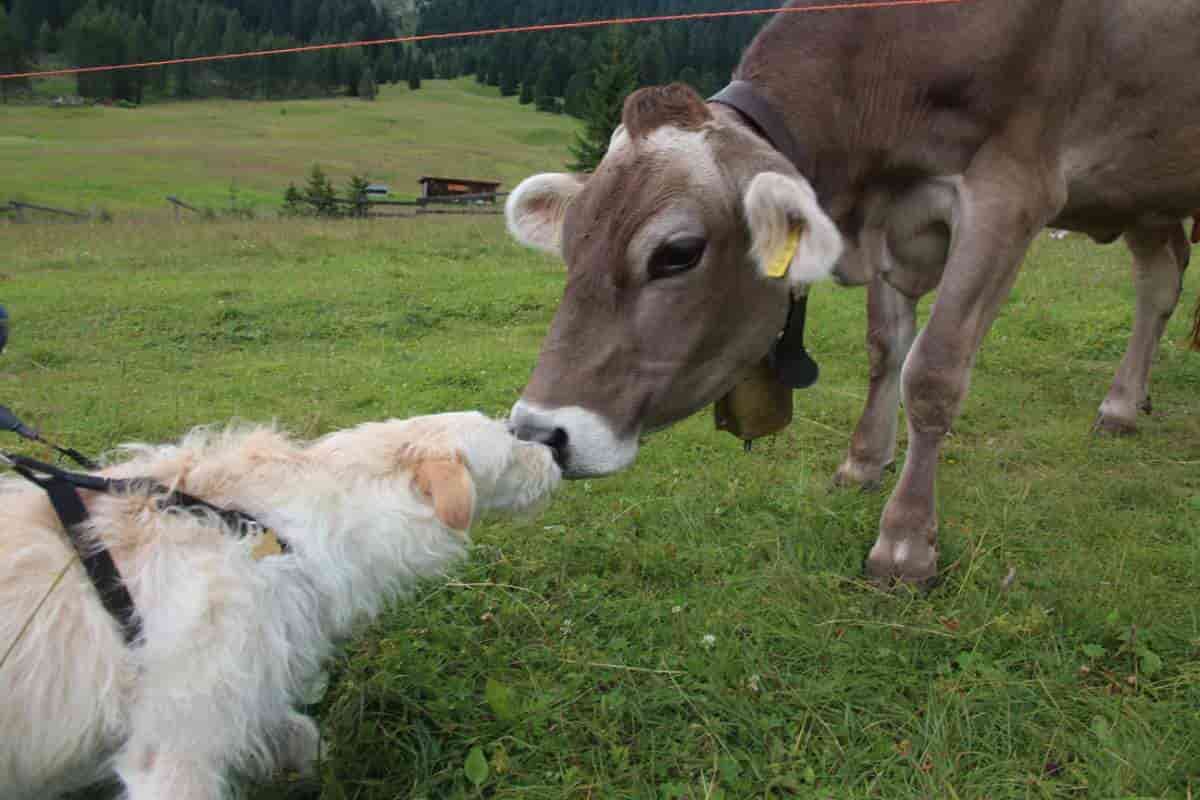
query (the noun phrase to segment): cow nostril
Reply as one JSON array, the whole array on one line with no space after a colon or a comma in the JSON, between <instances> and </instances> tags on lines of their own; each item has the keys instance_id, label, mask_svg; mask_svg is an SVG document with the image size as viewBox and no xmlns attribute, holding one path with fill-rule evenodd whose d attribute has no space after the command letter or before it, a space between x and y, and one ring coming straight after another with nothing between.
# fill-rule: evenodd
<instances>
[{"instance_id":1,"label":"cow nostril","mask_svg":"<svg viewBox=\"0 0 1200 800\"><path fill-rule=\"evenodd\" d=\"M565 469L567 461L567 446L569 441L569 437L566 431L561 428L555 428L539 438L538 441L551 449L554 458L556 462L561 469Z\"/></svg>"},{"instance_id":2,"label":"cow nostril","mask_svg":"<svg viewBox=\"0 0 1200 800\"><path fill-rule=\"evenodd\" d=\"M565 451L570 438L564 428L555 428L543 442L545 444L556 451Z\"/></svg>"},{"instance_id":3,"label":"cow nostril","mask_svg":"<svg viewBox=\"0 0 1200 800\"><path fill-rule=\"evenodd\" d=\"M511 430L520 440L539 444L549 448L560 467L565 468L567 457L567 448L569 441L569 435L566 430L560 427L543 427L535 425L517 423L519 424L510 425Z\"/></svg>"}]
</instances>

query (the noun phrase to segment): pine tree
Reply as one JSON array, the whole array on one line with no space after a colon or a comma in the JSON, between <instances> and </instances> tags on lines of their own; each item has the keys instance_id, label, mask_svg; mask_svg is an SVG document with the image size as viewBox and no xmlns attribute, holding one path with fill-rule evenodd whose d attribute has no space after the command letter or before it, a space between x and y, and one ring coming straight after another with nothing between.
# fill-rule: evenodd
<instances>
[{"instance_id":1,"label":"pine tree","mask_svg":"<svg viewBox=\"0 0 1200 800\"><path fill-rule=\"evenodd\" d=\"M548 60L540 70L535 86L534 93L537 110L552 113L561 113L562 109L554 92L555 79L553 65Z\"/></svg>"},{"instance_id":2,"label":"pine tree","mask_svg":"<svg viewBox=\"0 0 1200 800\"><path fill-rule=\"evenodd\" d=\"M385 48L383 53L376 62L374 72L379 85L386 85L394 82L395 64L394 56L390 48Z\"/></svg>"},{"instance_id":3,"label":"pine tree","mask_svg":"<svg viewBox=\"0 0 1200 800\"><path fill-rule=\"evenodd\" d=\"M347 191L347 198L351 203L351 216L358 218L367 218L369 209L369 203L367 190L370 184L366 178L359 175L351 176Z\"/></svg>"},{"instance_id":4,"label":"pine tree","mask_svg":"<svg viewBox=\"0 0 1200 800\"><path fill-rule=\"evenodd\" d=\"M516 96L519 92L519 80L515 70L511 69L506 69L501 79L500 86L501 96L506 97Z\"/></svg>"},{"instance_id":5,"label":"pine tree","mask_svg":"<svg viewBox=\"0 0 1200 800\"><path fill-rule=\"evenodd\" d=\"M414 91L421 89L422 79L422 67L421 63L422 59L419 54L415 54L409 62L409 67L407 80L409 89Z\"/></svg>"},{"instance_id":6,"label":"pine tree","mask_svg":"<svg viewBox=\"0 0 1200 800\"><path fill-rule=\"evenodd\" d=\"M343 75L346 89L345 94L352 96L359 96L359 91L362 84L362 80L365 69L364 57L360 48L355 48L344 51L342 67L344 71Z\"/></svg>"},{"instance_id":7,"label":"pine tree","mask_svg":"<svg viewBox=\"0 0 1200 800\"><path fill-rule=\"evenodd\" d=\"M318 216L337 216L336 193L332 184L319 165L314 165L310 173L309 180L303 193L304 199Z\"/></svg>"},{"instance_id":8,"label":"pine tree","mask_svg":"<svg viewBox=\"0 0 1200 800\"><path fill-rule=\"evenodd\" d=\"M687 66L682 69L678 76L678 80L691 86L698 91L701 91L701 77L699 72L692 66Z\"/></svg>"},{"instance_id":9,"label":"pine tree","mask_svg":"<svg viewBox=\"0 0 1200 800\"><path fill-rule=\"evenodd\" d=\"M568 82L565 92L565 113L581 118L586 114L587 102L587 96L593 81L591 73L587 71L581 71L574 74Z\"/></svg>"},{"instance_id":10,"label":"pine tree","mask_svg":"<svg viewBox=\"0 0 1200 800\"><path fill-rule=\"evenodd\" d=\"M585 131L577 135L576 140L570 149L575 161L567 168L579 172L591 172L597 167L607 151L612 135L620 123L624 101L636 87L636 73L625 55L628 49L625 37L620 34L618 29L613 29L607 44L608 58L596 70L592 87L587 93L584 113Z\"/></svg>"},{"instance_id":11,"label":"pine tree","mask_svg":"<svg viewBox=\"0 0 1200 800\"><path fill-rule=\"evenodd\" d=\"M358 95L360 99L367 101L373 101L377 98L378 92L378 88L373 69L369 65L363 69L358 88Z\"/></svg>"},{"instance_id":12,"label":"pine tree","mask_svg":"<svg viewBox=\"0 0 1200 800\"><path fill-rule=\"evenodd\" d=\"M153 44L149 26L144 17L139 15L129 32L126 52L129 59L134 62L148 61L153 56ZM134 70L130 76L132 87L132 93L129 99L138 104L143 103L145 86L148 78L144 70Z\"/></svg>"},{"instance_id":13,"label":"pine tree","mask_svg":"<svg viewBox=\"0 0 1200 800\"><path fill-rule=\"evenodd\" d=\"M13 30L8 16L2 3L0 3L0 72L20 72L26 67L25 52ZM16 81L0 81L0 103L7 104L10 93L16 88Z\"/></svg>"},{"instance_id":14,"label":"pine tree","mask_svg":"<svg viewBox=\"0 0 1200 800\"><path fill-rule=\"evenodd\" d=\"M58 38L55 33L48 20L42 23L37 40L37 50L43 54L48 54L56 52L58 48Z\"/></svg>"},{"instance_id":15,"label":"pine tree","mask_svg":"<svg viewBox=\"0 0 1200 800\"><path fill-rule=\"evenodd\" d=\"M13 0L10 6L9 21L10 34L15 38L22 52L28 52L34 42L34 38L38 32L38 28L33 19L36 6L33 0Z\"/></svg>"},{"instance_id":16,"label":"pine tree","mask_svg":"<svg viewBox=\"0 0 1200 800\"><path fill-rule=\"evenodd\" d=\"M244 59L234 59L219 63L218 68L224 78L229 95L236 98L241 97L249 91L248 71L254 68ZM227 18L220 48L220 53L229 54L248 51L249 47L249 40L243 25L241 16L235 9Z\"/></svg>"},{"instance_id":17,"label":"pine tree","mask_svg":"<svg viewBox=\"0 0 1200 800\"><path fill-rule=\"evenodd\" d=\"M535 96L534 84L532 80L527 80L522 83L518 102L522 105L528 105L534 102Z\"/></svg>"},{"instance_id":18,"label":"pine tree","mask_svg":"<svg viewBox=\"0 0 1200 800\"><path fill-rule=\"evenodd\" d=\"M176 96L184 98L191 97L194 92L192 67L186 63L173 66L174 82L174 91ZM191 55L187 33L181 30L175 38L173 51L176 57L185 57Z\"/></svg>"}]
</instances>

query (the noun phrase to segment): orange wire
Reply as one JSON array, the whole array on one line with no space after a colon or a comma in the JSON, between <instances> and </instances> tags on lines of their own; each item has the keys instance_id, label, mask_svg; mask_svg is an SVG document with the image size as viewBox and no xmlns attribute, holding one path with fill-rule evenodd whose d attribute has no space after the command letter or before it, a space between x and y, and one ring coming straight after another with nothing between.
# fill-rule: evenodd
<instances>
[{"instance_id":1,"label":"orange wire","mask_svg":"<svg viewBox=\"0 0 1200 800\"><path fill-rule=\"evenodd\" d=\"M149 68L183 64L200 63L349 48L461 38L478 38L510 33L546 32L616 25L627 25L679 21L688 21L761 15L860 9L879 9L892 7L958 4L963 0L861 0L851 2L802 7L718 11L544 24L449 33L428 34L349 42L320 44L228 54L188 57L137 63L6 74L0 74L0 80L43 78L57 76Z\"/></svg>"}]
</instances>

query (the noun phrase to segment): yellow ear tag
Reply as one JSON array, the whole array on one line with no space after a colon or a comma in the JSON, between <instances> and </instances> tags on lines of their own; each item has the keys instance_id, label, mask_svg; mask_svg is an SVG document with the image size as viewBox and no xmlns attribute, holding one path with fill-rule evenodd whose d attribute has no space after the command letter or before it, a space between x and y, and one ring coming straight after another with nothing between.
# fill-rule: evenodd
<instances>
[{"instance_id":1,"label":"yellow ear tag","mask_svg":"<svg viewBox=\"0 0 1200 800\"><path fill-rule=\"evenodd\" d=\"M263 532L251 553L252 558L256 561L261 561L268 557L282 555L284 551L278 538L274 532L268 529Z\"/></svg>"},{"instance_id":2,"label":"yellow ear tag","mask_svg":"<svg viewBox=\"0 0 1200 800\"><path fill-rule=\"evenodd\" d=\"M779 279L784 278L790 270L791 263L795 257L799 247L803 230L802 226L797 225L790 230L786 244L769 264L767 270L767 274L770 278Z\"/></svg>"}]
</instances>

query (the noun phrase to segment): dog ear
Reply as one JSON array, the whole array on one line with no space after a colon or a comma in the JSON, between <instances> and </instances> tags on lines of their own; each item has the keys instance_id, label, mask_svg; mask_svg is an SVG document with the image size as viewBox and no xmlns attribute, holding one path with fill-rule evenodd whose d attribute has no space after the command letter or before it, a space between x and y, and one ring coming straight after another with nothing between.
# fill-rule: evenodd
<instances>
[{"instance_id":1,"label":"dog ear","mask_svg":"<svg viewBox=\"0 0 1200 800\"><path fill-rule=\"evenodd\" d=\"M474 517L475 495L474 486L468 468L458 459L432 459L419 462L414 470L413 483L423 495L431 500L437 518L446 526L459 531L467 531Z\"/></svg>"}]
</instances>

